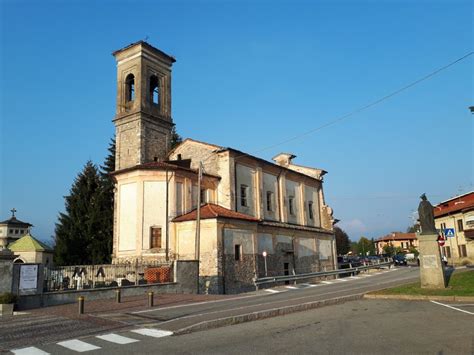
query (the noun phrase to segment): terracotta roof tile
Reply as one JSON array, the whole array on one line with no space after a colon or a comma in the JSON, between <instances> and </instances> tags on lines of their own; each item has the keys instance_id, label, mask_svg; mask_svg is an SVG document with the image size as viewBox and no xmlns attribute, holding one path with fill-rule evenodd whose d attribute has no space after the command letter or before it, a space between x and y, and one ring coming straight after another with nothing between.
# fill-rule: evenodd
<instances>
[{"instance_id":1,"label":"terracotta roof tile","mask_svg":"<svg viewBox=\"0 0 474 355\"><path fill-rule=\"evenodd\" d=\"M460 211L471 208L474 208L474 192L470 192L470 193L450 199L439 204L434 207L434 213L435 217L438 217L447 214Z\"/></svg>"},{"instance_id":2,"label":"terracotta roof tile","mask_svg":"<svg viewBox=\"0 0 474 355\"><path fill-rule=\"evenodd\" d=\"M201 218L202 219L224 218L244 220L254 222L260 221L256 218L239 212L233 211L221 206L214 204L209 203L202 206L200 210ZM172 220L174 222L180 222L196 220L197 216L197 209L195 209L190 212L186 214L177 217Z\"/></svg>"},{"instance_id":3,"label":"terracotta roof tile","mask_svg":"<svg viewBox=\"0 0 474 355\"><path fill-rule=\"evenodd\" d=\"M417 240L416 233L408 233L394 232L382 237L381 237L376 240L376 242L382 241L399 240Z\"/></svg>"}]
</instances>

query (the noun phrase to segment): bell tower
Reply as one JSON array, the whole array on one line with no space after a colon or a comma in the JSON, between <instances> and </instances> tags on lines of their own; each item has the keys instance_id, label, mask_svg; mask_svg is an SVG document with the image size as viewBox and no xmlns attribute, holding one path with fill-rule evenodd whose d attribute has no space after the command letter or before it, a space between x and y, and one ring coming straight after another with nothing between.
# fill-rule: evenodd
<instances>
[{"instance_id":1,"label":"bell tower","mask_svg":"<svg viewBox=\"0 0 474 355\"><path fill-rule=\"evenodd\" d=\"M172 65L175 59L144 41L139 41L113 53L117 63L117 93L116 114L113 121L116 127L116 170L119 170L145 163L164 159L170 148L171 130L173 126L171 114L171 77Z\"/></svg>"}]
</instances>

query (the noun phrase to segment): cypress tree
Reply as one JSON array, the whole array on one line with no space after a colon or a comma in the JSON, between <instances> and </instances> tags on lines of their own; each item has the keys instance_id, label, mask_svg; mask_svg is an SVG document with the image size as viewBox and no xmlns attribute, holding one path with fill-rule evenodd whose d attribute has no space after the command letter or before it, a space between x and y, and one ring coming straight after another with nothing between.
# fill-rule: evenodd
<instances>
[{"instance_id":1,"label":"cypress tree","mask_svg":"<svg viewBox=\"0 0 474 355\"><path fill-rule=\"evenodd\" d=\"M100 180L101 184L100 197L100 204L101 226L98 235L98 239L96 242L92 251L92 257L95 263L109 263L111 260L112 247L113 241L113 229L114 207L114 193L115 183L114 179L110 174L115 171L115 153L116 149L115 138L112 138L108 149L109 153L100 169Z\"/></svg>"},{"instance_id":2,"label":"cypress tree","mask_svg":"<svg viewBox=\"0 0 474 355\"><path fill-rule=\"evenodd\" d=\"M88 161L81 172L77 176L70 190L69 196L65 196L65 213L60 213L55 232L55 247L54 260L56 264L61 265L90 264L93 260L93 250L100 238L101 216L101 205L100 201L101 183L100 177L96 166L90 161Z\"/></svg>"},{"instance_id":3,"label":"cypress tree","mask_svg":"<svg viewBox=\"0 0 474 355\"><path fill-rule=\"evenodd\" d=\"M182 137L177 133L176 128L177 127L173 126L171 132L171 149L175 148L176 146L182 142Z\"/></svg>"}]
</instances>

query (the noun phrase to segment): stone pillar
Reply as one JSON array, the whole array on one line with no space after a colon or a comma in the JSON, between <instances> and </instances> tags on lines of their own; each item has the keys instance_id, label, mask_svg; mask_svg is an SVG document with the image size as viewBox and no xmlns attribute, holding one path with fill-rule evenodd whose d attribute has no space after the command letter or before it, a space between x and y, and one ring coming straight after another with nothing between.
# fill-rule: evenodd
<instances>
[{"instance_id":1,"label":"stone pillar","mask_svg":"<svg viewBox=\"0 0 474 355\"><path fill-rule=\"evenodd\" d=\"M417 233L417 236L419 243L420 272L421 288L429 288L438 289L446 287L446 277L444 271L444 266L441 259L441 255L437 240L439 235L435 234L421 234Z\"/></svg>"},{"instance_id":2,"label":"stone pillar","mask_svg":"<svg viewBox=\"0 0 474 355\"><path fill-rule=\"evenodd\" d=\"M0 293L12 292L13 282L13 260L15 259L15 255L11 251L7 249L0 249Z\"/></svg>"}]
</instances>

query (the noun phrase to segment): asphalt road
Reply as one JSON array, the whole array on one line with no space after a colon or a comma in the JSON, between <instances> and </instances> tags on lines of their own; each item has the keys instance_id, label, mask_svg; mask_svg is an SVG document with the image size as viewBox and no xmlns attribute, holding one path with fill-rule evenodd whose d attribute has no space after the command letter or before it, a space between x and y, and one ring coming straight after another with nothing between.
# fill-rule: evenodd
<instances>
[{"instance_id":1,"label":"asphalt road","mask_svg":"<svg viewBox=\"0 0 474 355\"><path fill-rule=\"evenodd\" d=\"M154 336L166 335L163 331L179 332L185 329L203 324L209 324L216 320L233 318L240 315L297 305L347 296L362 294L366 292L408 282L414 280L418 277L418 268L399 268L366 275L362 274L355 277L336 280L330 280L315 284L290 285L238 296L232 299L199 303L181 306L167 307L132 313L118 313L97 315L106 319L120 317L120 322L130 326L122 331L132 331L135 340L141 337L146 339L149 335L133 333L134 329L146 329L152 327L160 334ZM99 340L95 336L102 333L92 330L87 337L78 336L71 333L67 341L76 336L68 345L74 350L94 349L101 352L90 344L88 340L104 342L109 346L115 342L124 343L130 342L114 335ZM48 352L61 354L68 351L67 348L61 347L59 340L64 340L57 337L54 341L28 342L22 348L20 343L15 341L16 346L7 347L7 349L26 349L25 352L20 351L17 353L40 354L44 347L52 347ZM118 329L113 334L123 334ZM78 340L87 339L86 343L82 343ZM99 346L103 349L108 349L108 347ZM32 344L35 348L29 348Z\"/></svg>"},{"instance_id":2,"label":"asphalt road","mask_svg":"<svg viewBox=\"0 0 474 355\"><path fill-rule=\"evenodd\" d=\"M120 315L121 321L136 325L144 325L151 324L160 329L176 332L182 329L213 320L268 310L300 304L360 294L416 280L419 276L419 268L402 267L375 273L361 274L355 277L324 281L317 284L308 284L290 285L239 296L233 299L180 306L147 310L124 315ZM106 317L117 317L117 315L102 315Z\"/></svg>"},{"instance_id":3,"label":"asphalt road","mask_svg":"<svg viewBox=\"0 0 474 355\"><path fill-rule=\"evenodd\" d=\"M297 354L461 354L474 354L474 333L471 328L474 323L474 313L469 314L427 301L404 301L360 300L299 313L184 335L153 338L130 332L119 333L124 337L135 342L127 344L116 344L96 337L83 339L88 344L98 347L93 353L110 354L127 354L131 353L142 354L170 353L175 354L268 354L272 353ZM54 343L42 347L42 351L53 354L71 354L76 353Z\"/></svg>"}]
</instances>

